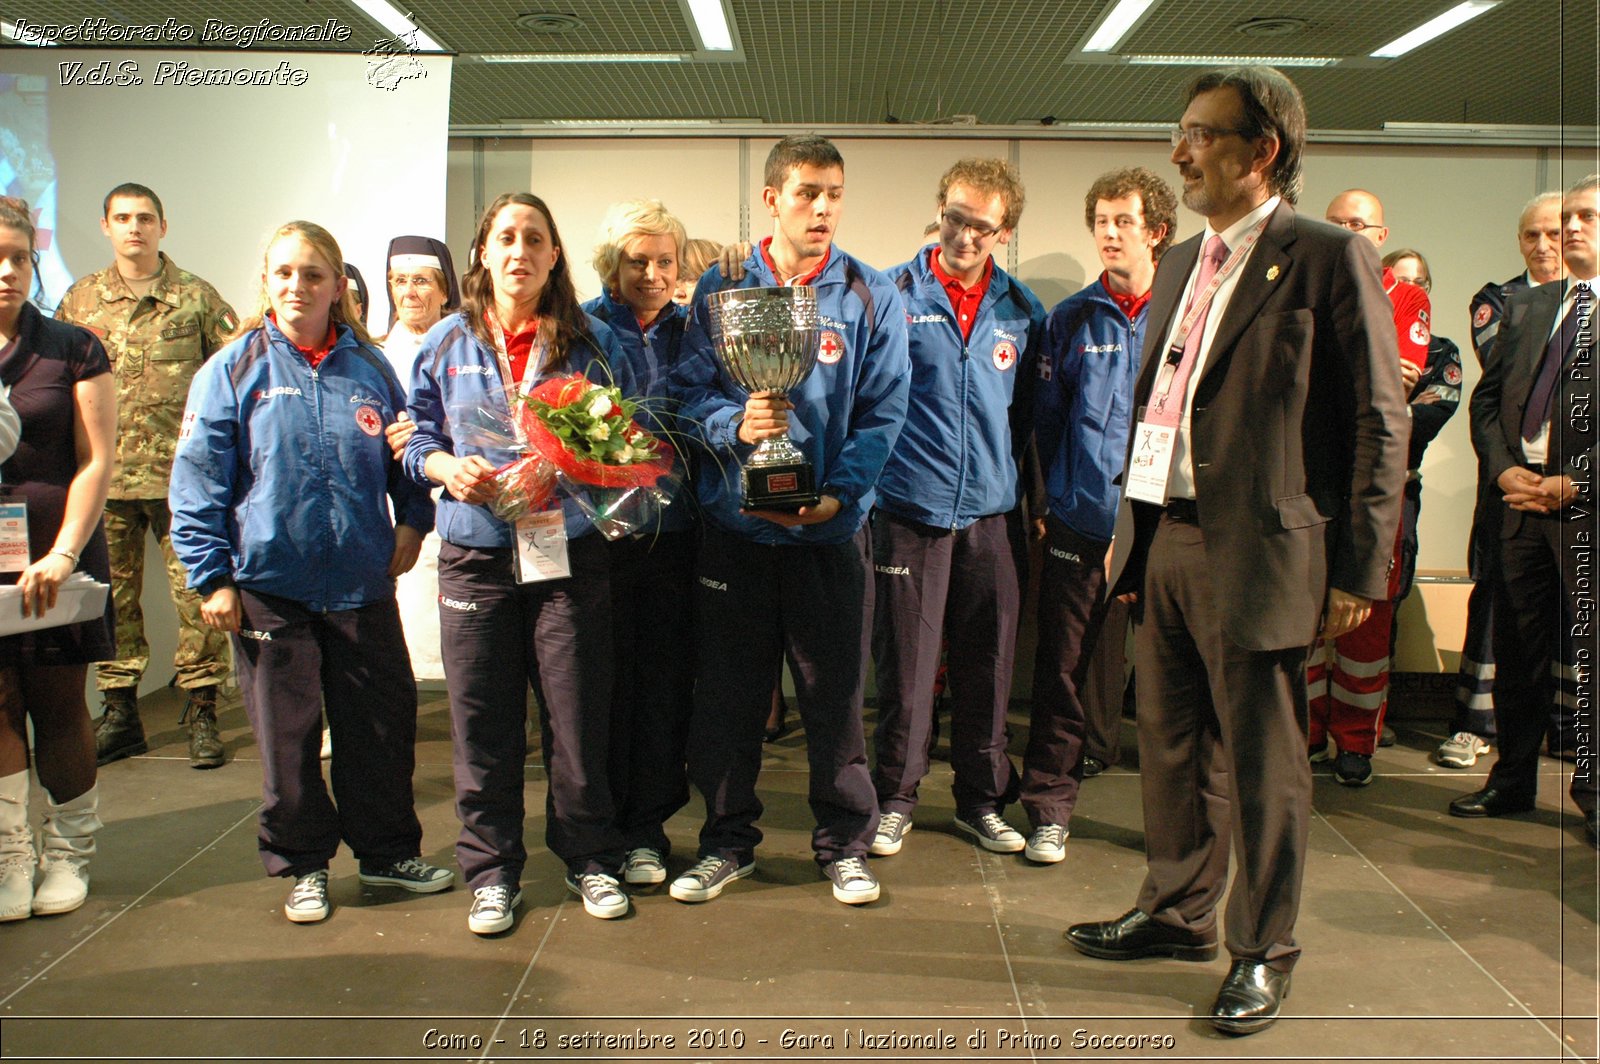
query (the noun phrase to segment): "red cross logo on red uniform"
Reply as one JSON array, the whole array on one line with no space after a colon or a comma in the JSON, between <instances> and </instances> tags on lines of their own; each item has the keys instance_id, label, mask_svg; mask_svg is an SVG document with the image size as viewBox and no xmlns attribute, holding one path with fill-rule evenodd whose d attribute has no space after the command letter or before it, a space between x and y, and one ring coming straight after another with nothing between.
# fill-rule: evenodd
<instances>
[{"instance_id":1,"label":"red cross logo on red uniform","mask_svg":"<svg viewBox=\"0 0 1600 1064\"><path fill-rule=\"evenodd\" d=\"M375 409L368 405L363 405L355 412L355 420L364 433L370 436L376 436L380 434L383 427L381 417Z\"/></svg>"},{"instance_id":2,"label":"red cross logo on red uniform","mask_svg":"<svg viewBox=\"0 0 1600 1064\"><path fill-rule=\"evenodd\" d=\"M821 335L819 346L818 362L831 365L838 362L844 351L843 341L838 334L830 330L824 330Z\"/></svg>"}]
</instances>

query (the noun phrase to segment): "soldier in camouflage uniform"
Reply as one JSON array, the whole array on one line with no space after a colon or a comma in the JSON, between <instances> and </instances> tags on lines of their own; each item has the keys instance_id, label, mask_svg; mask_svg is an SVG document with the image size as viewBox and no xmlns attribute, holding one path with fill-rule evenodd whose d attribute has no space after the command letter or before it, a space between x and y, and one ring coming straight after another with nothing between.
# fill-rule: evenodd
<instances>
[{"instance_id":1,"label":"soldier in camouflage uniform","mask_svg":"<svg viewBox=\"0 0 1600 1064\"><path fill-rule=\"evenodd\" d=\"M147 533L154 533L165 558L168 582L180 622L175 662L178 686L189 692L183 719L189 723L189 761L194 768L218 767L226 760L215 716L217 691L230 669L226 636L201 622L199 596L186 587L186 571L174 555L169 541L168 480L190 382L203 361L221 347L238 324L233 310L209 283L179 268L158 249L167 227L159 198L145 186L124 183L106 195L102 224L116 254L113 265L78 281L63 297L56 318L87 328L100 337L111 360L117 386L118 420L116 463L103 519L109 544L119 660L99 664L96 683L106 702L96 728L97 756L101 765L148 749L137 707L137 689L150 657L140 607Z\"/></svg>"}]
</instances>

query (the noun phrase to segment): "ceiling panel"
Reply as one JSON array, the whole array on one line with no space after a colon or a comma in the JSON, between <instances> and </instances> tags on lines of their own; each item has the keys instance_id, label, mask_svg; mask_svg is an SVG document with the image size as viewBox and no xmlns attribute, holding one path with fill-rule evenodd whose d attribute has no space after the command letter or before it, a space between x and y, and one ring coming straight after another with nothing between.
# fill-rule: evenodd
<instances>
[{"instance_id":1,"label":"ceiling panel","mask_svg":"<svg viewBox=\"0 0 1600 1064\"><path fill-rule=\"evenodd\" d=\"M745 118L786 126L949 121L972 115L981 124L1009 124L1053 117L1061 121L1143 122L1172 120L1191 69L1072 60L1070 55L1112 0L728 0L743 52L734 59L680 63L485 65L474 56L498 52L693 52L695 38L678 0L492 0L471 4L414 0L414 18L461 57L455 68L450 120L457 126L491 125L507 120ZM1306 96L1313 128L1373 130L1388 122L1596 125L1599 0L1513 0L1397 61L1367 61L1368 52L1452 5L1455 0L1162 0L1120 50L1143 53L1333 55L1347 60L1337 67L1289 71ZM355 31L348 45L308 45L360 51L385 34L377 25L342 0L174 0L104 3L82 0L7 0L5 17L43 23L102 17L123 25L172 19L199 27L212 18L235 24L303 24L335 17ZM535 33L517 24L519 14L571 15L580 24L564 33ZM1252 20L1286 17L1300 24L1284 36L1252 36L1240 29Z\"/></svg>"}]
</instances>

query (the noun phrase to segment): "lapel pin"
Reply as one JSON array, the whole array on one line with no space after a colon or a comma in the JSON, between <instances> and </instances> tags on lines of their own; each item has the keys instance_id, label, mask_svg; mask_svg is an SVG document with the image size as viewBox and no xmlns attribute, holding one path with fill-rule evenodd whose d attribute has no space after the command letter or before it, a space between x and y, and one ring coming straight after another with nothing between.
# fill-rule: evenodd
<instances>
[{"instance_id":1,"label":"lapel pin","mask_svg":"<svg viewBox=\"0 0 1600 1064\"><path fill-rule=\"evenodd\" d=\"M1270 266L1266 272L1266 279L1270 282L1276 280L1280 273L1280 267L1275 264Z\"/></svg>"}]
</instances>

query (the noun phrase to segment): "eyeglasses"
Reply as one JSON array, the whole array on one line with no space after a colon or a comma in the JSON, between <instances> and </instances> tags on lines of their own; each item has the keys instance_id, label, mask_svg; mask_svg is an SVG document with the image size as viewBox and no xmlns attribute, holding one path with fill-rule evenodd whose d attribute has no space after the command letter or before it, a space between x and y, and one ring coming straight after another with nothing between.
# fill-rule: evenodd
<instances>
[{"instance_id":1,"label":"eyeglasses","mask_svg":"<svg viewBox=\"0 0 1600 1064\"><path fill-rule=\"evenodd\" d=\"M1186 140L1190 148L1203 148L1210 147L1218 137L1233 134L1244 136L1247 131L1240 129L1217 129L1205 126L1198 125L1189 127L1176 127L1171 130L1170 135L1171 144L1175 147Z\"/></svg>"},{"instance_id":2,"label":"eyeglasses","mask_svg":"<svg viewBox=\"0 0 1600 1064\"><path fill-rule=\"evenodd\" d=\"M435 285L432 279L424 275L411 276L397 275L391 278L392 287L400 288L408 285L420 292L430 291Z\"/></svg>"},{"instance_id":3,"label":"eyeglasses","mask_svg":"<svg viewBox=\"0 0 1600 1064\"><path fill-rule=\"evenodd\" d=\"M1343 219L1329 217L1324 219L1330 224L1358 233L1370 228L1384 228L1379 223L1368 223L1360 219L1353 218Z\"/></svg>"},{"instance_id":4,"label":"eyeglasses","mask_svg":"<svg viewBox=\"0 0 1600 1064\"><path fill-rule=\"evenodd\" d=\"M945 227L955 233L966 231L970 232L975 240L985 240L995 237L1001 232L1003 227L990 227L971 222L959 215L948 211L941 211L940 220Z\"/></svg>"},{"instance_id":5,"label":"eyeglasses","mask_svg":"<svg viewBox=\"0 0 1600 1064\"><path fill-rule=\"evenodd\" d=\"M1402 283L1408 283L1420 288L1426 292L1431 292L1431 280L1424 277L1397 277L1396 280Z\"/></svg>"}]
</instances>

